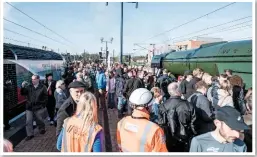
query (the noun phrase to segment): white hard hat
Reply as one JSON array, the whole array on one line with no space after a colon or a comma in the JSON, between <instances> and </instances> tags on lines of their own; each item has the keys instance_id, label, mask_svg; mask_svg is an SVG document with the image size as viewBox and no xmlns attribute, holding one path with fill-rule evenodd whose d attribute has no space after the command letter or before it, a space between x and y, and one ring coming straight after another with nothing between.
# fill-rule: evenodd
<instances>
[{"instance_id":1,"label":"white hard hat","mask_svg":"<svg viewBox=\"0 0 257 157\"><path fill-rule=\"evenodd\" d=\"M152 97L152 93L148 90L144 88L139 88L134 91L132 93L129 98L129 101L133 104L137 106L142 106L140 105L144 106L151 102L153 95Z\"/></svg>"}]
</instances>

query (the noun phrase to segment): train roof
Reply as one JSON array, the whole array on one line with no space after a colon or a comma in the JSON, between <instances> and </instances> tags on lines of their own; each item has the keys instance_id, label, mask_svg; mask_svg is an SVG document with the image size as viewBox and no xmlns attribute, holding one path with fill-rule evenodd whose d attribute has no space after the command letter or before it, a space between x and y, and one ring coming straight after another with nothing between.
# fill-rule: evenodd
<instances>
[{"instance_id":1,"label":"train roof","mask_svg":"<svg viewBox=\"0 0 257 157\"><path fill-rule=\"evenodd\" d=\"M252 56L252 40L241 40L243 41L223 42L218 42L214 43L202 44L199 48L195 49L185 50L187 51L178 51L170 53L164 58L170 60L182 59L199 58L197 59L204 57L204 58L209 57L226 57L245 56Z\"/></svg>"},{"instance_id":2,"label":"train roof","mask_svg":"<svg viewBox=\"0 0 257 157\"><path fill-rule=\"evenodd\" d=\"M33 48L16 45L4 43L4 59L8 59L19 60L21 59L26 60L63 60L63 57L59 54L55 52L51 51L49 51Z\"/></svg>"}]
</instances>

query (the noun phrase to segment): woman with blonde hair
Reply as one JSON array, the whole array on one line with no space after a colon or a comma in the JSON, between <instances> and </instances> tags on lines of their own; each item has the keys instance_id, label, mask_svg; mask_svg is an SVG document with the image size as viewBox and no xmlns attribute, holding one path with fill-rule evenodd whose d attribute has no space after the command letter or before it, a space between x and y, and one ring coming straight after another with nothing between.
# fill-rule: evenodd
<instances>
[{"instance_id":1,"label":"woman with blonde hair","mask_svg":"<svg viewBox=\"0 0 257 157\"><path fill-rule=\"evenodd\" d=\"M57 149L62 151L63 152L102 152L103 150L102 146L103 144L103 129L98 123L97 107L96 100L95 96L91 93L89 92L85 92L85 93L81 95L79 102L78 102L76 111L74 115L64 120L64 123L63 128L59 136L58 135L57 145Z\"/></svg>"}]
</instances>

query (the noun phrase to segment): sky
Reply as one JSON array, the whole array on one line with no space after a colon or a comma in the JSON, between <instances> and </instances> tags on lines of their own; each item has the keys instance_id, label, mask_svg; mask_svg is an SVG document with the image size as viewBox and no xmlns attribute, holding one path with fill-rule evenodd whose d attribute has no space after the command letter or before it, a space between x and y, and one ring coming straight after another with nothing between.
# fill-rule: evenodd
<instances>
[{"instance_id":1,"label":"sky","mask_svg":"<svg viewBox=\"0 0 257 157\"><path fill-rule=\"evenodd\" d=\"M10 3L18 8L44 25L70 41L69 42L58 36L5 3L4 4L4 18L19 24L49 37L57 41L44 37L8 22L4 20L4 42L27 46L33 47L40 48L43 46L53 49L57 52L69 52L73 54L81 54L85 51L91 53L98 53L102 46L105 50L105 44L100 41L101 36L108 41L113 37L113 42L108 44L108 49L111 53L114 49L115 57L120 51L121 6L121 3L113 2L108 4L101 2L31 2ZM141 50L141 47L149 48L151 43L158 45L163 44L172 44L177 41L190 39L193 36L205 34L203 37L215 37L230 41L250 37L252 36L252 32L251 21L253 17L250 17L224 25L193 34L187 35L188 34L210 27L249 16L252 16L252 3L248 2L238 2L207 16L173 30L152 38L154 36L215 10L230 3L212 2L156 2L139 2L137 10L134 3L123 3L124 18L123 31L123 54L133 53L136 55L146 55L147 50ZM32 39L7 31L8 30L13 31L32 38ZM166 41L179 36L185 36L182 38L177 38L176 41ZM58 41L66 44L61 44L57 42ZM140 47L135 45L139 43Z\"/></svg>"}]
</instances>

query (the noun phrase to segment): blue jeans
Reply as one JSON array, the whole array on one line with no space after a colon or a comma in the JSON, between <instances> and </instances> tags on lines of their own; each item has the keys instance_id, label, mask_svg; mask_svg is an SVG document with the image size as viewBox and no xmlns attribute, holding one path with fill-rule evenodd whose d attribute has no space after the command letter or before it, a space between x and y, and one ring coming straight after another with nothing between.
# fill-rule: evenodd
<instances>
[{"instance_id":1,"label":"blue jeans","mask_svg":"<svg viewBox=\"0 0 257 157\"><path fill-rule=\"evenodd\" d=\"M115 108L115 99L114 96L115 98L115 93L108 93L108 108Z\"/></svg>"},{"instance_id":2,"label":"blue jeans","mask_svg":"<svg viewBox=\"0 0 257 157\"><path fill-rule=\"evenodd\" d=\"M123 97L119 96L118 99L118 110L121 110L125 108L126 103L126 99Z\"/></svg>"}]
</instances>

